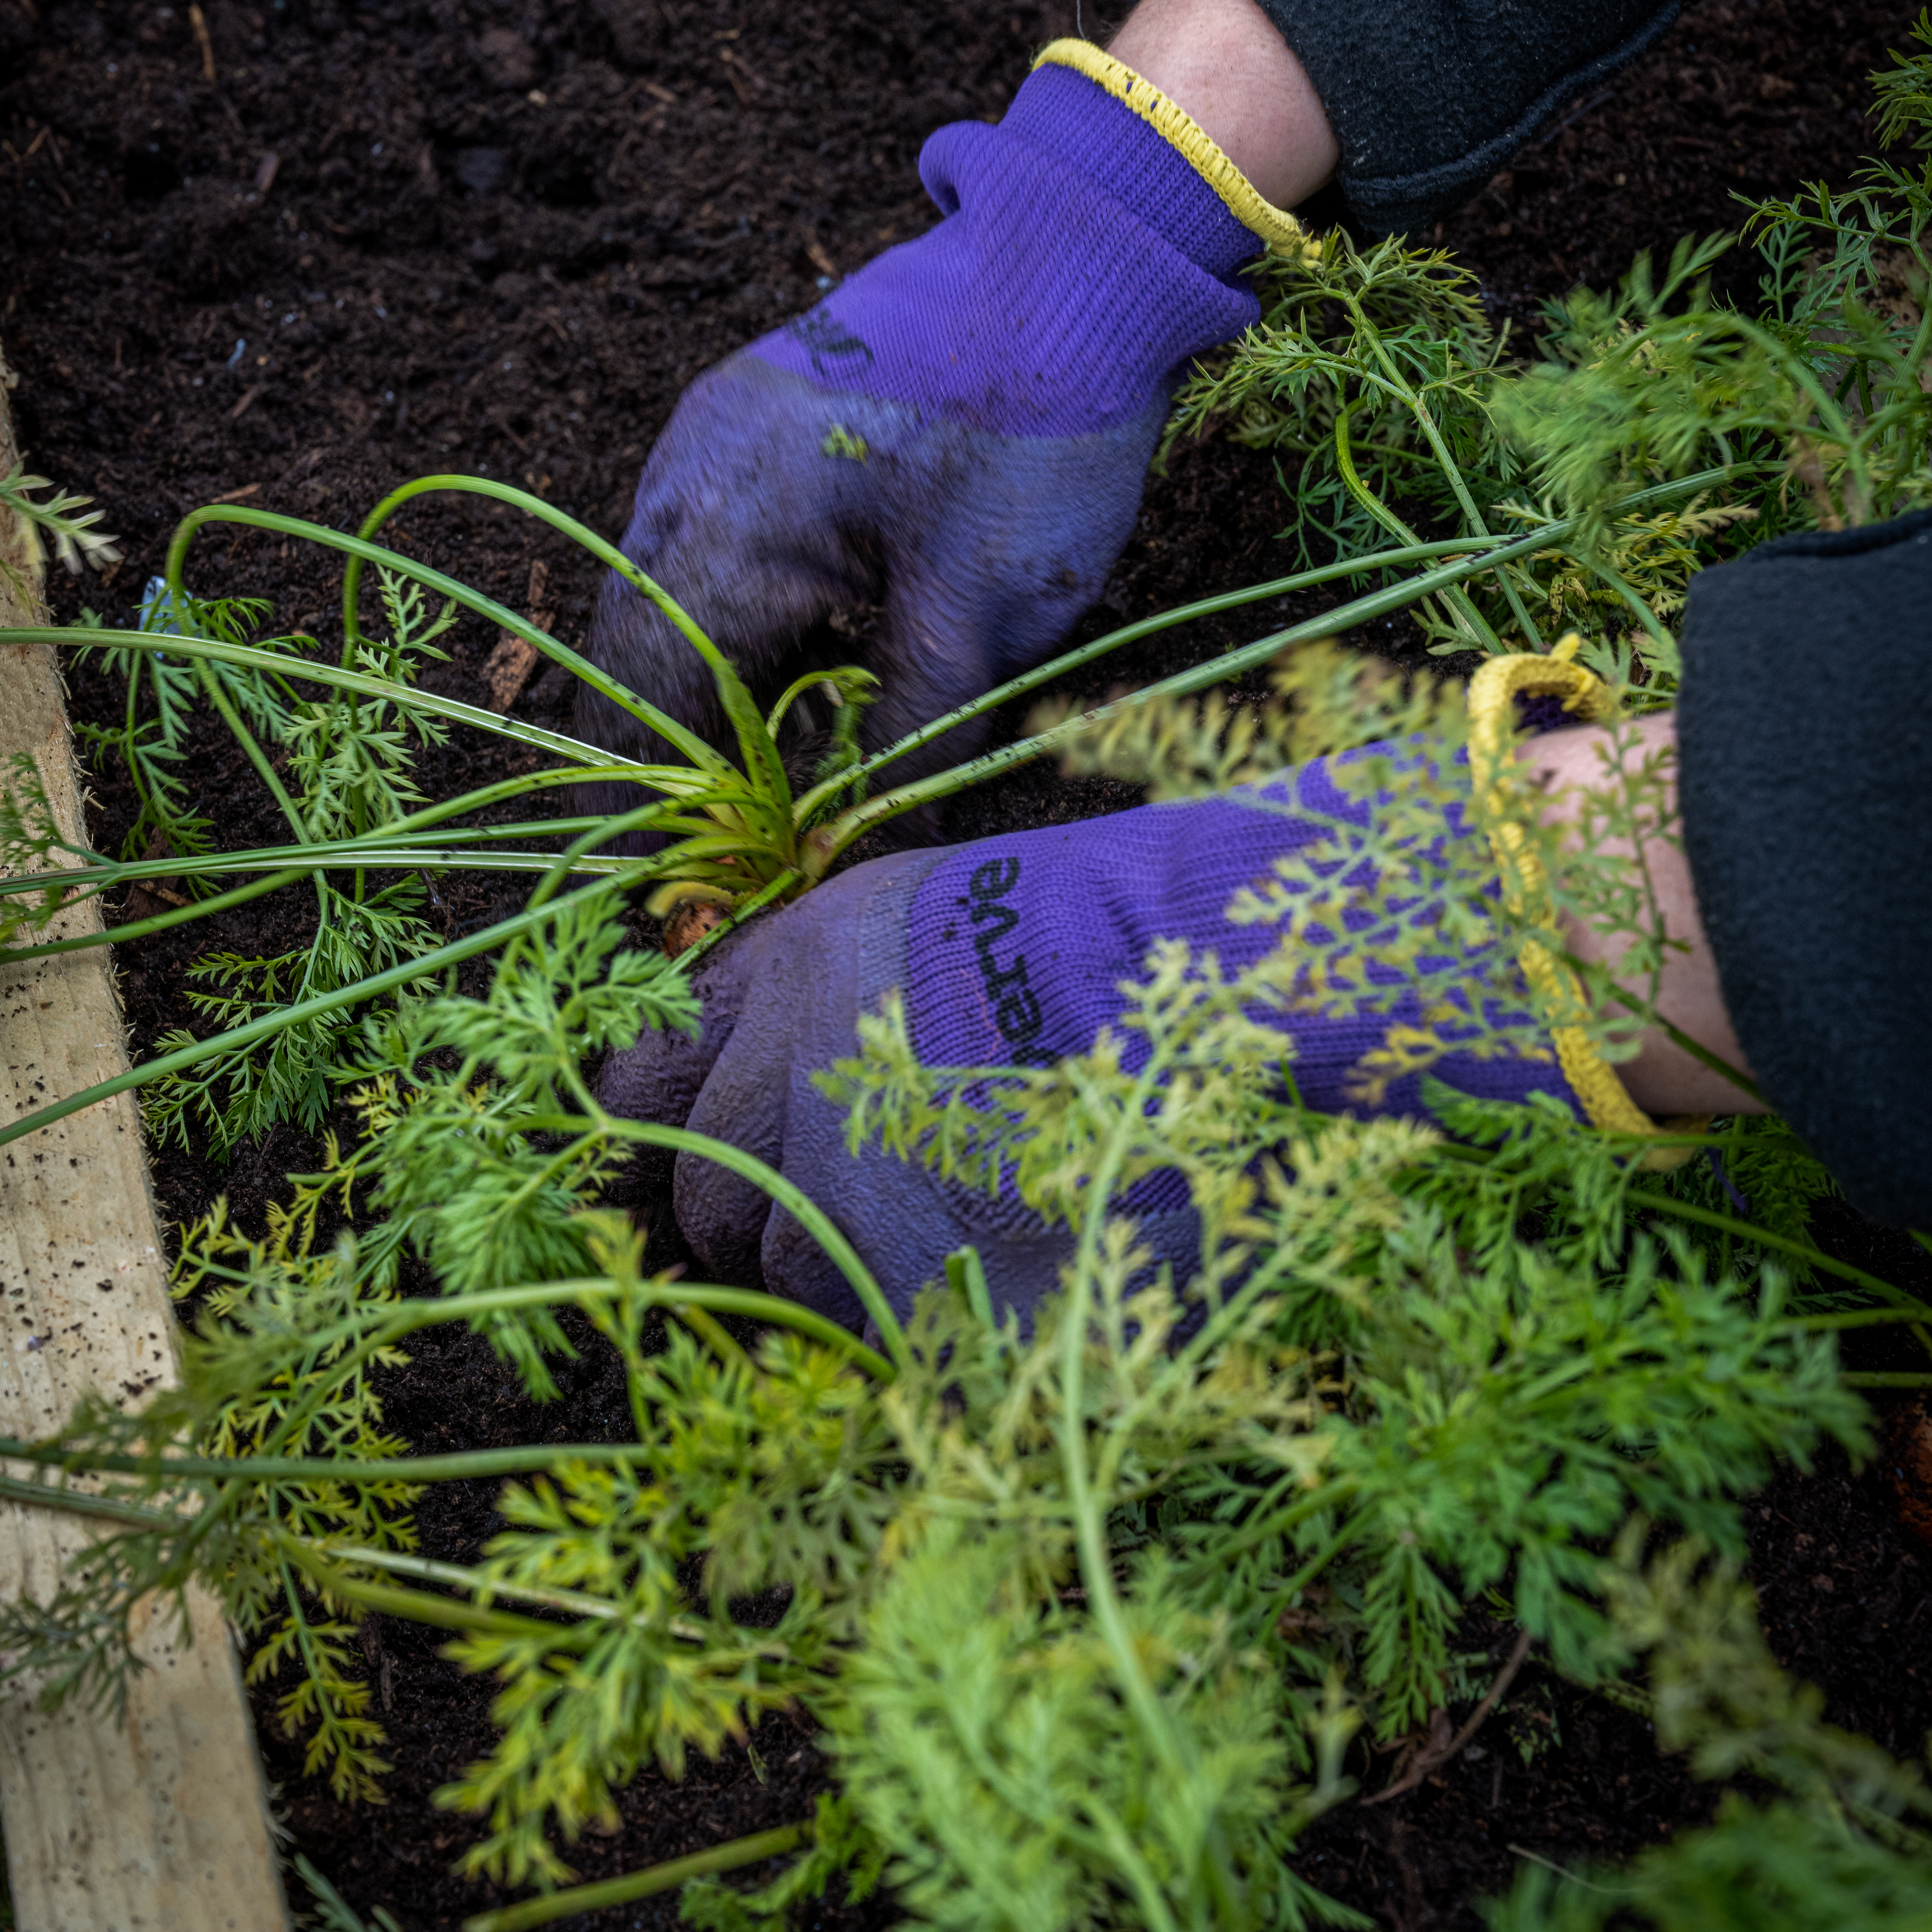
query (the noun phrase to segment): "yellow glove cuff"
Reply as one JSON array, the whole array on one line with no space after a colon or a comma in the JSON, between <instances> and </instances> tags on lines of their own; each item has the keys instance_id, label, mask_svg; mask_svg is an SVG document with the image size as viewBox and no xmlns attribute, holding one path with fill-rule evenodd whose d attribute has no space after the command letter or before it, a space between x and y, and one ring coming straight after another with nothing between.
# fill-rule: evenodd
<instances>
[{"instance_id":1,"label":"yellow glove cuff","mask_svg":"<svg viewBox=\"0 0 1932 1932\"><path fill-rule=\"evenodd\" d=\"M1100 86L1149 124L1193 166L1243 226L1277 249L1298 249L1310 244L1310 238L1293 216L1267 202L1210 136L1174 101L1130 68L1085 40L1065 38L1052 43L1040 53L1034 65L1058 64L1072 68Z\"/></svg>"},{"instance_id":2,"label":"yellow glove cuff","mask_svg":"<svg viewBox=\"0 0 1932 1932\"><path fill-rule=\"evenodd\" d=\"M1546 1021L1562 1069L1592 1124L1602 1130L1646 1137L1704 1130L1708 1116L1656 1123L1632 1100L1612 1064L1604 1058L1584 1027L1564 1016L1586 1017L1589 1008L1582 984L1564 959L1544 868L1523 826L1508 815L1502 777L1514 759L1514 700L1517 695L1556 695L1582 722L1607 723L1616 713L1616 700L1602 682L1574 659L1582 639L1572 632L1547 655L1522 653L1490 659L1474 674L1468 691L1468 757L1476 811L1500 870L1504 907L1532 928L1520 948L1519 963ZM1659 1148L1644 1155L1640 1165L1664 1172L1690 1158L1689 1148Z\"/></svg>"}]
</instances>

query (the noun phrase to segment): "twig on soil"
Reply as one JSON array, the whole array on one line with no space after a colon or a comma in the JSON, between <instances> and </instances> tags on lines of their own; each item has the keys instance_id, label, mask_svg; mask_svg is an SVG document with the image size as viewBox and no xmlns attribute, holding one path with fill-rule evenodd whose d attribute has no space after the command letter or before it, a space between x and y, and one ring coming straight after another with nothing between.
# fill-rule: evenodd
<instances>
[{"instance_id":1,"label":"twig on soil","mask_svg":"<svg viewBox=\"0 0 1932 1932\"><path fill-rule=\"evenodd\" d=\"M212 84L217 81L217 72L211 38L202 8L197 4L191 4L188 9L190 22L200 51L205 79Z\"/></svg>"},{"instance_id":2,"label":"twig on soil","mask_svg":"<svg viewBox=\"0 0 1932 1932\"><path fill-rule=\"evenodd\" d=\"M502 631L484 669L483 680L490 693L490 710L500 713L507 712L521 693L542 656L540 652L526 640L508 630ZM531 621L540 629L548 632L554 622L554 613L539 608L545 596L548 568L541 559L531 563L526 600L531 609Z\"/></svg>"},{"instance_id":3,"label":"twig on soil","mask_svg":"<svg viewBox=\"0 0 1932 1932\"><path fill-rule=\"evenodd\" d=\"M1382 1791L1362 1801L1366 1806L1382 1803L1418 1787L1427 1776L1456 1756L1472 1739L1510 1687L1527 1655L1532 1640L1530 1631L1520 1630L1510 1654L1488 1691L1462 1726L1442 1746L1425 1742L1420 1747L1402 1776Z\"/></svg>"},{"instance_id":4,"label":"twig on soil","mask_svg":"<svg viewBox=\"0 0 1932 1932\"><path fill-rule=\"evenodd\" d=\"M507 713L521 693L542 656L535 646L512 633L506 631L500 634L483 669L483 681L490 694L489 708L494 712Z\"/></svg>"},{"instance_id":5,"label":"twig on soil","mask_svg":"<svg viewBox=\"0 0 1932 1932\"><path fill-rule=\"evenodd\" d=\"M1584 1879L1546 1857L1513 1842L1505 1847L1510 1852L1550 1870L1568 1882L1592 1891L1609 1895L1629 1895L1636 1888L1605 1886Z\"/></svg>"}]
</instances>

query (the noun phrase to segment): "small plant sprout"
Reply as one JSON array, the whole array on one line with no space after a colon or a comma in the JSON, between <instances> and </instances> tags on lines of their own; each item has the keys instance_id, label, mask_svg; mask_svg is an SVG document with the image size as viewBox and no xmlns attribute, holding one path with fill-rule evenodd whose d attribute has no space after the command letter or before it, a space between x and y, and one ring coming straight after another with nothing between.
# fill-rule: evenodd
<instances>
[{"instance_id":1,"label":"small plant sprout","mask_svg":"<svg viewBox=\"0 0 1932 1932\"><path fill-rule=\"evenodd\" d=\"M0 508L11 512L22 538L28 571L37 570L46 558L46 544L51 542L56 560L70 573L105 570L122 560L116 538L96 528L104 513L98 510L77 515L92 499L58 490L47 478L26 474L23 464L18 464L0 481ZM0 559L0 567L19 589L25 581L13 566ZM50 497L37 500L33 492L52 491Z\"/></svg>"}]
</instances>

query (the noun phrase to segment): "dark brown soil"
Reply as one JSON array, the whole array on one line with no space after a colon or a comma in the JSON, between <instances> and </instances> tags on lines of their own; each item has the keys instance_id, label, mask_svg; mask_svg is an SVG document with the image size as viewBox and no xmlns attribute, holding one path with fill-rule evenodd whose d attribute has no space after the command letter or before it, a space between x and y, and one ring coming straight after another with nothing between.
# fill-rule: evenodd
<instances>
[{"instance_id":1,"label":"dark brown soil","mask_svg":"<svg viewBox=\"0 0 1932 1932\"><path fill-rule=\"evenodd\" d=\"M0 329L21 380L14 404L32 466L100 499L129 554L107 584L56 584L60 615L127 610L184 512L220 496L348 528L394 483L436 469L483 472L526 484L608 532L622 528L640 458L693 374L815 298L818 283L929 223L913 163L926 134L947 119L997 115L1039 44L1075 26L1071 0L898 8L878 0L206 0L204 46L187 5L0 0L0 248L8 266ZM1847 177L1867 144L1865 80L1917 11L1904 1L1703 0L1648 58L1571 109L1438 235L1480 272L1497 314L1527 327L1543 298L1622 273L1635 250L1736 224L1733 200ZM1473 1900L1506 1887L1519 1847L1563 1864L1622 1856L1708 1813L1708 1796L1656 1754L1641 1721L1531 1672L1478 1744L1409 1798L1328 1820L1310 1840L1309 1876L1395 1928L1474 1928ZM1919 1666L1932 1558L1898 1526L1883 1477L1832 1463L1780 1479L1754 1507L1753 1537L1767 1629L1783 1660L1826 1688L1832 1717L1913 1756L1932 1721L1932 1687ZM452 1927L497 1894L448 1874L476 1829L428 1796L490 1743L487 1688L458 1677L428 1632L376 1618L368 1646L395 1767L383 1810L337 1806L264 1718L263 1746L294 1839L362 1912L384 1904L410 1932ZM1213 444L1178 453L1084 632L1274 573L1284 507L1263 458ZM762 1773L739 1750L674 1785L646 1776L626 1797L622 1830L570 1853L586 1877L620 1871L806 1814L826 1774L808 1736L775 1722L759 1734ZM566 1400L541 1410L521 1402L481 1343L442 1336L391 1390L392 1422L423 1448L620 1432L625 1426L613 1365L592 1346L565 1373ZM542 561L560 635L581 638L596 572L562 542L493 509L437 502L402 518L406 544L513 602ZM283 618L328 633L336 578L322 554L250 533L205 536L188 572L196 587L273 596ZM210 945L272 951L301 932L294 897L122 961L136 1046L183 1019L182 968ZM173 1214L192 1215L224 1190L246 1220L315 1157L312 1139L285 1130L224 1169L176 1150L158 1157L158 1186ZM1130 795L1033 770L954 806L950 836L1114 808ZM236 843L266 842L278 831L226 742L211 732L198 770L205 804ZM1098 682L1153 674L1258 633L1258 614L1235 614L1101 668ZM492 1524L488 1490L440 1498L422 1522L430 1554L470 1555ZM1923 1259L1841 1216L1828 1232L1850 1258L1926 1287ZM513 881L448 884L436 913L449 932L520 902ZM474 621L460 629L445 688L472 700L493 638ZM432 784L513 769L494 747L462 745L430 769ZM74 676L76 716L111 718L118 694L96 671ZM98 843L112 844L131 808L124 787L100 776ZM604 1928L674 1922L662 1900L579 1922ZM560 724L568 694L546 676L518 710Z\"/></svg>"}]
</instances>

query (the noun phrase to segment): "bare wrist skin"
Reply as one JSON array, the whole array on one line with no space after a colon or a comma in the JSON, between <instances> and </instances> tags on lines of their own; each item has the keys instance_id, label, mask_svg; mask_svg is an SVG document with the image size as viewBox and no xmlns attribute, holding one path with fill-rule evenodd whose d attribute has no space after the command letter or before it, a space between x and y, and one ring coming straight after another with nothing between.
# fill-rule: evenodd
<instances>
[{"instance_id":1,"label":"bare wrist skin","mask_svg":"<svg viewBox=\"0 0 1932 1932\"><path fill-rule=\"evenodd\" d=\"M1142 0L1110 44L1109 52L1174 100L1209 135L1265 200L1282 209L1294 207L1333 177L1340 150L1319 100L1300 63L1254 0Z\"/></svg>"},{"instance_id":2,"label":"bare wrist skin","mask_svg":"<svg viewBox=\"0 0 1932 1932\"><path fill-rule=\"evenodd\" d=\"M1700 918L1695 885L1682 844L1669 837L1648 840L1643 853L1666 934L1684 946L1666 953L1657 994L1657 1011L1679 1030L1748 1078L1750 1072L1726 1010L1715 962ZM1762 1113L1766 1107L1678 1046L1660 1028L1646 1028L1636 1057L1618 1064L1617 1070L1634 1103L1655 1118L1686 1114ZM1611 784L1612 734L1603 728L1588 727L1551 733L1530 742L1522 754L1523 766L1551 797L1549 823L1574 824L1581 793ZM1677 741L1675 717L1662 713L1639 722L1633 760L1667 752L1671 824L1676 826L1675 757ZM1576 920L1565 919L1562 934L1568 950L1580 961L1615 966L1621 944ZM1648 998L1648 984L1634 975L1618 980L1635 997Z\"/></svg>"},{"instance_id":3,"label":"bare wrist skin","mask_svg":"<svg viewBox=\"0 0 1932 1932\"><path fill-rule=\"evenodd\" d=\"M1108 46L1112 56L1163 92L1202 128L1266 200L1281 208L1292 208L1333 178L1340 149L1319 99L1302 64L1254 0L1142 0ZM1645 859L1660 916L1668 938L1682 944L1666 954L1655 987L1657 1010L1665 1019L1741 1073L1750 1075L1726 1006L1688 862L1678 844L1659 837L1646 846ZM1636 1057L1617 1064L1618 1073L1634 1102L1654 1117L1766 1111L1749 1095L1672 1041L1660 1026L1644 1030ZM1546 734L1526 747L1522 760L1533 778L1551 795L1550 820L1575 820L1579 794L1613 782L1604 760L1613 741L1607 731L1591 726ZM1647 975L1614 975L1622 943L1574 920L1565 920L1566 949L1585 963L1610 965L1614 976L1634 998L1647 1000L1652 994ZM1642 722L1639 727L1636 757L1668 750L1675 760L1675 718L1664 714ZM1672 823L1675 824L1674 774L1670 779Z\"/></svg>"}]
</instances>

